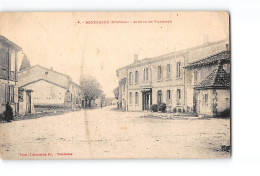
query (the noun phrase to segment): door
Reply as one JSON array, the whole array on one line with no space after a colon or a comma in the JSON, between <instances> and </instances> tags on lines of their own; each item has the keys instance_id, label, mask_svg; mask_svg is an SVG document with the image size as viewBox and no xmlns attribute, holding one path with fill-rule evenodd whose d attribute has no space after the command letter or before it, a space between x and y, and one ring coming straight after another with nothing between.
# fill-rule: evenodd
<instances>
[{"instance_id":1,"label":"door","mask_svg":"<svg viewBox=\"0 0 260 176\"><path fill-rule=\"evenodd\" d=\"M26 92L26 111L27 113L31 113L31 92Z\"/></svg>"},{"instance_id":2,"label":"door","mask_svg":"<svg viewBox=\"0 0 260 176\"><path fill-rule=\"evenodd\" d=\"M151 93L149 92L143 92L142 97L143 102L142 103L143 108L141 109L145 110L149 110L150 109L151 99Z\"/></svg>"}]
</instances>

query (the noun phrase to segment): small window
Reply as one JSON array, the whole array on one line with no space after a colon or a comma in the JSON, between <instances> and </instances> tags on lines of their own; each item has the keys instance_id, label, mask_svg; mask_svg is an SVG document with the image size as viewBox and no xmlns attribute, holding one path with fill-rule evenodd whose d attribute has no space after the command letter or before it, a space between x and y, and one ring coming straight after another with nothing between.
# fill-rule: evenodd
<instances>
[{"instance_id":1,"label":"small window","mask_svg":"<svg viewBox=\"0 0 260 176\"><path fill-rule=\"evenodd\" d=\"M45 75L48 75L48 72L46 70Z\"/></svg>"},{"instance_id":2,"label":"small window","mask_svg":"<svg viewBox=\"0 0 260 176\"><path fill-rule=\"evenodd\" d=\"M149 77L148 68L146 68L146 79L148 82Z\"/></svg>"},{"instance_id":3,"label":"small window","mask_svg":"<svg viewBox=\"0 0 260 176\"><path fill-rule=\"evenodd\" d=\"M11 103L14 103L14 86L12 85L10 86L9 87L9 97L10 95L9 100Z\"/></svg>"},{"instance_id":4,"label":"small window","mask_svg":"<svg viewBox=\"0 0 260 176\"><path fill-rule=\"evenodd\" d=\"M135 104L138 105L139 103L139 97L138 92L135 92Z\"/></svg>"},{"instance_id":5,"label":"small window","mask_svg":"<svg viewBox=\"0 0 260 176\"><path fill-rule=\"evenodd\" d=\"M176 73L177 73L176 77L179 78L181 77L181 73L179 72L181 72L180 67L181 67L181 63L179 62L177 62L177 66Z\"/></svg>"},{"instance_id":6,"label":"small window","mask_svg":"<svg viewBox=\"0 0 260 176\"><path fill-rule=\"evenodd\" d=\"M157 97L158 95L157 101L158 103L162 103L162 91L160 90L158 90Z\"/></svg>"},{"instance_id":7,"label":"small window","mask_svg":"<svg viewBox=\"0 0 260 176\"><path fill-rule=\"evenodd\" d=\"M171 91L169 90L167 90L167 100L170 100L171 98Z\"/></svg>"},{"instance_id":8,"label":"small window","mask_svg":"<svg viewBox=\"0 0 260 176\"><path fill-rule=\"evenodd\" d=\"M129 104L132 105L133 101L132 92L130 92L129 95Z\"/></svg>"},{"instance_id":9,"label":"small window","mask_svg":"<svg viewBox=\"0 0 260 176\"><path fill-rule=\"evenodd\" d=\"M135 73L135 84L138 84L139 82L139 74L137 70Z\"/></svg>"},{"instance_id":10,"label":"small window","mask_svg":"<svg viewBox=\"0 0 260 176\"><path fill-rule=\"evenodd\" d=\"M177 105L178 105L182 104L180 103L181 99L181 90L179 89L177 89Z\"/></svg>"},{"instance_id":11,"label":"small window","mask_svg":"<svg viewBox=\"0 0 260 176\"><path fill-rule=\"evenodd\" d=\"M11 65L11 71L14 72L15 70L15 54L13 51L11 54L11 59L10 57L11 63L10 62Z\"/></svg>"},{"instance_id":12,"label":"small window","mask_svg":"<svg viewBox=\"0 0 260 176\"><path fill-rule=\"evenodd\" d=\"M131 86L133 79L132 72L130 72L129 75L129 83Z\"/></svg>"},{"instance_id":13,"label":"small window","mask_svg":"<svg viewBox=\"0 0 260 176\"><path fill-rule=\"evenodd\" d=\"M171 65L169 64L167 64L167 79L170 79L171 77Z\"/></svg>"},{"instance_id":14,"label":"small window","mask_svg":"<svg viewBox=\"0 0 260 176\"><path fill-rule=\"evenodd\" d=\"M158 80L162 80L162 70L161 66L158 66Z\"/></svg>"},{"instance_id":15,"label":"small window","mask_svg":"<svg viewBox=\"0 0 260 176\"><path fill-rule=\"evenodd\" d=\"M169 90L167 90L167 98L166 102L167 104L171 104L171 91Z\"/></svg>"},{"instance_id":16,"label":"small window","mask_svg":"<svg viewBox=\"0 0 260 176\"><path fill-rule=\"evenodd\" d=\"M146 79L146 69L144 69L143 76L143 81L147 80Z\"/></svg>"}]
</instances>

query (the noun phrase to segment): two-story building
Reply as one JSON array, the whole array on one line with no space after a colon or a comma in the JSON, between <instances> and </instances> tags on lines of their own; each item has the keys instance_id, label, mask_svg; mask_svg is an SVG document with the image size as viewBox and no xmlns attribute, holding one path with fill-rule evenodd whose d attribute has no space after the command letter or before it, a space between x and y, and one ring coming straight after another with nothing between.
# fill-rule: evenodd
<instances>
[{"instance_id":1,"label":"two-story building","mask_svg":"<svg viewBox=\"0 0 260 176\"><path fill-rule=\"evenodd\" d=\"M37 65L33 66L18 72L18 84L19 88L22 88L32 90L34 94L33 100L35 108L77 108L81 107L85 105L84 100L84 92L82 87L72 81L72 79L67 75L54 71L52 68L50 69Z\"/></svg>"},{"instance_id":2,"label":"two-story building","mask_svg":"<svg viewBox=\"0 0 260 176\"><path fill-rule=\"evenodd\" d=\"M9 40L3 36L0 35L0 113L4 113L2 112L5 111L5 106L8 101L13 109L15 115L18 113L18 96L17 75L17 62L18 52L22 52L22 48Z\"/></svg>"},{"instance_id":3,"label":"two-story building","mask_svg":"<svg viewBox=\"0 0 260 176\"><path fill-rule=\"evenodd\" d=\"M179 51L152 58L147 58L140 60L135 56L133 63L117 70L117 76L119 79L119 104L121 108L130 111L136 111L149 110L152 104L162 103L166 103L168 108L173 111L186 112L193 112L194 105L193 104L194 85L189 81L193 80L193 74L187 69L185 67L192 63L215 54L226 50L226 44L228 44L228 39L216 42L203 44L203 45ZM209 69L206 75L209 75L211 70Z\"/></svg>"}]
</instances>

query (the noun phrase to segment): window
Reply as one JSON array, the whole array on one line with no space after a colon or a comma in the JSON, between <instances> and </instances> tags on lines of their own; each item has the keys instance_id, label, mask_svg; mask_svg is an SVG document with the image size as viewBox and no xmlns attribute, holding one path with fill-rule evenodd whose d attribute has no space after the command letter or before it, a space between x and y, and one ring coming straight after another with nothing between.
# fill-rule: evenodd
<instances>
[{"instance_id":1,"label":"window","mask_svg":"<svg viewBox=\"0 0 260 176\"><path fill-rule=\"evenodd\" d=\"M129 104L132 105L132 100L133 102L132 98L133 100L132 93L131 91L129 94Z\"/></svg>"},{"instance_id":2,"label":"window","mask_svg":"<svg viewBox=\"0 0 260 176\"><path fill-rule=\"evenodd\" d=\"M195 85L199 84L197 83L198 77L198 72L196 71L194 71L194 85Z\"/></svg>"},{"instance_id":3,"label":"window","mask_svg":"<svg viewBox=\"0 0 260 176\"><path fill-rule=\"evenodd\" d=\"M9 86L9 97L10 95L9 99L10 103L14 103L14 86L10 85L12 86Z\"/></svg>"},{"instance_id":4,"label":"window","mask_svg":"<svg viewBox=\"0 0 260 176\"><path fill-rule=\"evenodd\" d=\"M12 51L10 56L11 58L10 57L11 63L11 71L14 72L15 70L15 53L13 52Z\"/></svg>"},{"instance_id":5,"label":"window","mask_svg":"<svg viewBox=\"0 0 260 176\"><path fill-rule=\"evenodd\" d=\"M144 69L143 76L143 81L147 80L146 79L146 69Z\"/></svg>"},{"instance_id":6,"label":"window","mask_svg":"<svg viewBox=\"0 0 260 176\"><path fill-rule=\"evenodd\" d=\"M180 105L181 95L181 90L179 89L177 89L177 105Z\"/></svg>"},{"instance_id":7,"label":"window","mask_svg":"<svg viewBox=\"0 0 260 176\"><path fill-rule=\"evenodd\" d=\"M204 105L207 106L208 106L208 94L204 94L203 99Z\"/></svg>"},{"instance_id":8,"label":"window","mask_svg":"<svg viewBox=\"0 0 260 176\"><path fill-rule=\"evenodd\" d=\"M170 103L171 97L171 91L169 90L167 90L167 103Z\"/></svg>"},{"instance_id":9,"label":"window","mask_svg":"<svg viewBox=\"0 0 260 176\"><path fill-rule=\"evenodd\" d=\"M138 105L139 103L139 97L138 92L135 92L135 104Z\"/></svg>"},{"instance_id":10,"label":"window","mask_svg":"<svg viewBox=\"0 0 260 176\"><path fill-rule=\"evenodd\" d=\"M149 77L147 76L149 76L148 72L148 68L146 68L146 79L147 81Z\"/></svg>"},{"instance_id":11,"label":"window","mask_svg":"<svg viewBox=\"0 0 260 176\"><path fill-rule=\"evenodd\" d=\"M181 77L180 70L181 72L180 68L181 64L180 62L177 62L177 66L176 73L177 73L176 77L179 78Z\"/></svg>"},{"instance_id":12,"label":"window","mask_svg":"<svg viewBox=\"0 0 260 176\"><path fill-rule=\"evenodd\" d=\"M46 70L45 75L48 75L48 72Z\"/></svg>"},{"instance_id":13,"label":"window","mask_svg":"<svg viewBox=\"0 0 260 176\"><path fill-rule=\"evenodd\" d=\"M135 73L135 84L138 84L139 82L139 74L137 70Z\"/></svg>"},{"instance_id":14,"label":"window","mask_svg":"<svg viewBox=\"0 0 260 176\"><path fill-rule=\"evenodd\" d=\"M148 68L145 68L144 71L143 76L143 80L146 81L149 79L149 73Z\"/></svg>"},{"instance_id":15,"label":"window","mask_svg":"<svg viewBox=\"0 0 260 176\"><path fill-rule=\"evenodd\" d=\"M158 95L157 101L158 103L162 103L162 91L160 90L158 90L158 94L157 97Z\"/></svg>"},{"instance_id":16,"label":"window","mask_svg":"<svg viewBox=\"0 0 260 176\"><path fill-rule=\"evenodd\" d=\"M158 80L161 80L162 78L162 70L161 66L158 66Z\"/></svg>"},{"instance_id":17,"label":"window","mask_svg":"<svg viewBox=\"0 0 260 176\"><path fill-rule=\"evenodd\" d=\"M169 64L167 64L167 79L170 79L171 77L171 65Z\"/></svg>"},{"instance_id":18,"label":"window","mask_svg":"<svg viewBox=\"0 0 260 176\"><path fill-rule=\"evenodd\" d=\"M132 84L133 77L132 76L132 72L130 72L129 75L129 84Z\"/></svg>"}]
</instances>

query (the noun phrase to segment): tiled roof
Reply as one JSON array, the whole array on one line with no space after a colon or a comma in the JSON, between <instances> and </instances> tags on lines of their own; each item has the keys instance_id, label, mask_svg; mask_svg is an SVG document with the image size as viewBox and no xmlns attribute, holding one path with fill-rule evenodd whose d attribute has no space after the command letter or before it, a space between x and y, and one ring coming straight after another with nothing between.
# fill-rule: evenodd
<instances>
[{"instance_id":1,"label":"tiled roof","mask_svg":"<svg viewBox=\"0 0 260 176\"><path fill-rule=\"evenodd\" d=\"M213 71L208 77L195 87L195 89L213 89L211 88L218 89L229 89L230 87L230 74L225 71L222 66L223 65L219 65L217 69L213 70Z\"/></svg>"},{"instance_id":2,"label":"tiled roof","mask_svg":"<svg viewBox=\"0 0 260 176\"><path fill-rule=\"evenodd\" d=\"M218 41L201 45L199 46L193 47L179 51L172 52L170 53L155 57L149 58L145 58L141 60L138 60L133 63L126 66L118 69L119 70L131 68L138 66L139 66L156 62L161 62L161 61L170 59L175 58L179 56L184 55L184 54L192 52L192 55L194 55L193 51L194 52L200 49L201 50L204 52L203 56L205 55L209 55L213 52L206 51L208 50L205 48L211 49L215 47L219 44L223 44L228 42L228 40L222 40ZM200 56L199 58L201 58Z\"/></svg>"},{"instance_id":3,"label":"tiled roof","mask_svg":"<svg viewBox=\"0 0 260 176\"><path fill-rule=\"evenodd\" d=\"M225 50L225 51L220 52L216 54L210 56L202 59L201 60L189 63L189 65L184 68L187 68L198 67L204 65L212 64L217 63L220 61L225 62L230 62L230 58L229 56L230 52Z\"/></svg>"}]
</instances>

